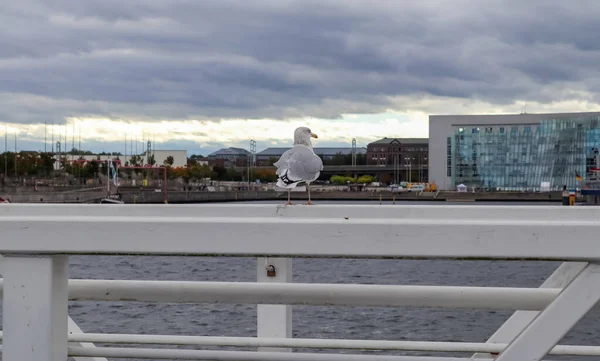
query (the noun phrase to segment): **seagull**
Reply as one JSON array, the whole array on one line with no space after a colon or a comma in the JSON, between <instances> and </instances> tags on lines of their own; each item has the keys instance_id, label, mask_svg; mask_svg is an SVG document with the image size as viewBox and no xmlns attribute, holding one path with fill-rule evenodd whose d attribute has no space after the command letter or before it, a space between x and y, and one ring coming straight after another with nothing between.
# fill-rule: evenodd
<instances>
[{"instance_id":1,"label":"seagull","mask_svg":"<svg viewBox=\"0 0 600 361\"><path fill-rule=\"evenodd\" d=\"M291 205L291 189L299 185L306 185L308 193L308 205L312 204L310 197L310 190L309 185L318 178L323 167L323 163L320 157L315 154L311 142L311 138L319 138L307 127L299 127L294 132L294 143L292 148L283 153L279 160L273 164L277 167L276 174L279 176L276 184L279 187L288 189L288 200L286 205Z\"/></svg>"}]
</instances>

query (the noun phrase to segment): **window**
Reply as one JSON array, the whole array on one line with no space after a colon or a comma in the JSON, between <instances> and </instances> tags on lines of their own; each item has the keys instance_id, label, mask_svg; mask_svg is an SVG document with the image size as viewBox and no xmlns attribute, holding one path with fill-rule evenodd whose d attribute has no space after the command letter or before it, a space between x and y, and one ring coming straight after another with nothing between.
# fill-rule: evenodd
<instances>
[{"instance_id":1,"label":"window","mask_svg":"<svg viewBox=\"0 0 600 361\"><path fill-rule=\"evenodd\" d=\"M450 177L452 176L452 139L451 137L447 137L447 176ZM462 128L458 131L462 132Z\"/></svg>"}]
</instances>

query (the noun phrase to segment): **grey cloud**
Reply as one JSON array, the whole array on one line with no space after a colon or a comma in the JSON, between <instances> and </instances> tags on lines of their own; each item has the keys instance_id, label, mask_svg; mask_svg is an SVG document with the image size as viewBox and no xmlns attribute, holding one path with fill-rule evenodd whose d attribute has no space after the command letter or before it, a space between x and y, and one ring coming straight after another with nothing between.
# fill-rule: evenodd
<instances>
[{"instance_id":1,"label":"grey cloud","mask_svg":"<svg viewBox=\"0 0 600 361\"><path fill-rule=\"evenodd\" d=\"M316 1L263 1L241 2L230 0L199 1L173 0L97 0L81 1L59 0L44 4L40 1L26 0L1 5L0 22L0 121L33 123L56 118L92 115L131 119L242 118L335 117L348 112L378 112L394 106L393 97L427 95L483 100L496 104L508 104L516 100L551 102L555 99L541 88L574 88L596 92L600 54L595 36L600 28L594 16L600 9L600 3L589 1L574 7L563 1L488 1L483 5L477 1L429 1L409 4L404 2L340 0L323 3Z\"/></svg>"}]
</instances>

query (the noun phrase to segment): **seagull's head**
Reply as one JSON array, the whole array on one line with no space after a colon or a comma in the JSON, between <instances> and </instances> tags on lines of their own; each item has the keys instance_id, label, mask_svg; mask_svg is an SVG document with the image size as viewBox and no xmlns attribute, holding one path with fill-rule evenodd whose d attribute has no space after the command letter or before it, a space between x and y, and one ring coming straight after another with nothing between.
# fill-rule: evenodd
<instances>
[{"instance_id":1,"label":"seagull's head","mask_svg":"<svg viewBox=\"0 0 600 361\"><path fill-rule=\"evenodd\" d=\"M311 147L312 147L311 138L318 138L318 136L311 131L310 128L306 127L299 127L295 130L294 135L294 145L299 144L305 145Z\"/></svg>"}]
</instances>

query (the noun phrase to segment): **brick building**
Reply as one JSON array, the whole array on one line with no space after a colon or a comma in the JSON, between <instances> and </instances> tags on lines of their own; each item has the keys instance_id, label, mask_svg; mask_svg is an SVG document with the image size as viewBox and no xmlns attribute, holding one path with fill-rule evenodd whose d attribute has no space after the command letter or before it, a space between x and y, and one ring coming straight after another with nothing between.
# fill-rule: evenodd
<instances>
[{"instance_id":1,"label":"brick building","mask_svg":"<svg viewBox=\"0 0 600 361\"><path fill-rule=\"evenodd\" d=\"M340 165L346 164L351 166L352 162L351 157L352 151L352 147L315 147L314 152L322 158L325 163L330 163L335 160L339 160ZM292 148L288 147L270 147L256 154L257 166L270 166L280 158L283 153ZM364 156L366 153L366 147L357 147L355 150L357 157L358 164L362 164L360 160L364 160Z\"/></svg>"},{"instance_id":2,"label":"brick building","mask_svg":"<svg viewBox=\"0 0 600 361\"><path fill-rule=\"evenodd\" d=\"M214 152L208 155L208 159L209 165L217 165L227 167L242 167L248 165L248 158L253 155L247 150L242 148L233 147L228 148L224 148Z\"/></svg>"},{"instance_id":3,"label":"brick building","mask_svg":"<svg viewBox=\"0 0 600 361\"><path fill-rule=\"evenodd\" d=\"M387 138L387 137L368 144L367 149L367 164L372 165L386 166L395 169L410 169L411 173L410 177L405 171L403 175L393 176L398 180L398 178L423 181L427 180L429 138Z\"/></svg>"}]
</instances>

